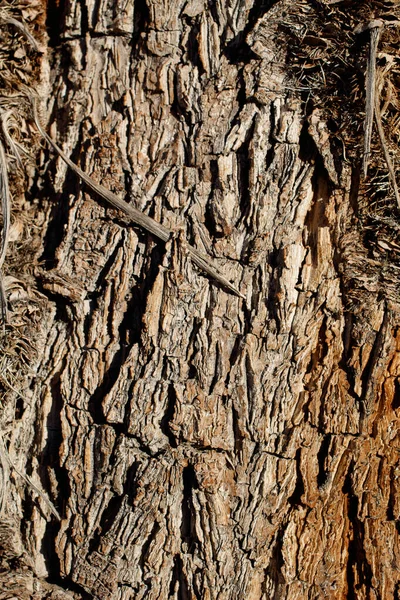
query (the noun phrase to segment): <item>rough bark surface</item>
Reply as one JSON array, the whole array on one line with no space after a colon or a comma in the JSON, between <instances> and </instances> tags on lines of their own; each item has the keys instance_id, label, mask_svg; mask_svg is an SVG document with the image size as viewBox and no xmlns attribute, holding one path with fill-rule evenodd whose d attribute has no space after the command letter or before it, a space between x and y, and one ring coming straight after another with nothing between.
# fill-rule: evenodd
<instances>
[{"instance_id":1,"label":"rough bark surface","mask_svg":"<svg viewBox=\"0 0 400 600\"><path fill-rule=\"evenodd\" d=\"M54 503L63 518L58 524L44 502L14 483L12 517L21 523L19 541L30 561L29 575L14 565L14 573L2 575L1 584L8 591L7 577L22 580L18 598L166 599L238 599L396 598L400 592L399 506L399 402L400 336L397 304L385 296L380 264L369 259L355 213L359 164L334 159L323 114L306 114L304 99L292 86L285 66L286 49L278 25L290 3L206 2L202 0L150 0L145 1L73 0L48 5L48 48L42 59L42 120L62 148L90 176L176 232L164 247L86 190L51 152L43 149L34 187L43 226L36 278L38 289L48 299L37 338L38 358L25 387L22 416L9 442L9 450ZM236 298L193 266L185 249L186 241L210 256L247 299Z\"/></svg>"}]
</instances>

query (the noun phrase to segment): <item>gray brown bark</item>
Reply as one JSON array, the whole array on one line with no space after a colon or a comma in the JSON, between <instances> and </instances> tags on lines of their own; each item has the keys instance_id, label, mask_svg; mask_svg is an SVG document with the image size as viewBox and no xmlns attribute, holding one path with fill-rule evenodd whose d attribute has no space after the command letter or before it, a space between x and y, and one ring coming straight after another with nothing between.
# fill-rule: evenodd
<instances>
[{"instance_id":1,"label":"gray brown bark","mask_svg":"<svg viewBox=\"0 0 400 600\"><path fill-rule=\"evenodd\" d=\"M290 2L256 8L252 1L207 5L200 0L150 0L146 3L85 0L51 8L61 27L50 24L48 47L41 59L42 120L47 114L49 134L87 174L175 232L165 246L134 226L88 191L47 148L42 150L34 179L35 209L42 222L34 281L41 295L42 319L36 330L34 371L18 386L23 392L23 419L16 419L8 444L10 454L46 493L62 516L58 525L45 502L15 480L9 491L8 513L25 569L18 565L0 577L7 594L13 577L21 598L175 599L394 598L399 593L398 402L399 353L398 308L383 262L370 258L356 214L358 162L336 158L323 110L306 116L307 106L285 64L287 50L280 26ZM186 242L209 256L245 297L243 301L206 276L191 263Z\"/></svg>"}]
</instances>

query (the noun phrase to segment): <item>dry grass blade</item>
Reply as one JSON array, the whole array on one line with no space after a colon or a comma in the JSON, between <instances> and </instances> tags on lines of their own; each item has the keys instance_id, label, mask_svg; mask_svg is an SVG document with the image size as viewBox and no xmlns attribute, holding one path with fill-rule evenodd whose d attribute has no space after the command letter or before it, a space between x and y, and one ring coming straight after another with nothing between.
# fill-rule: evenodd
<instances>
[{"instance_id":1,"label":"dry grass blade","mask_svg":"<svg viewBox=\"0 0 400 600\"><path fill-rule=\"evenodd\" d=\"M3 440L1 433L0 436L0 467L1 471L0 480L0 519L3 515L6 502L7 494L9 479L9 470L10 460L5 446Z\"/></svg>"},{"instance_id":2,"label":"dry grass blade","mask_svg":"<svg viewBox=\"0 0 400 600\"><path fill-rule=\"evenodd\" d=\"M11 25L17 29L27 40L36 52L39 52L39 47L37 41L24 24L16 19L10 16L2 14L1 18L4 22Z\"/></svg>"},{"instance_id":3,"label":"dry grass blade","mask_svg":"<svg viewBox=\"0 0 400 600\"><path fill-rule=\"evenodd\" d=\"M3 266L9 238L10 218L10 195L8 179L7 164L4 148L2 143L0 141L0 185L1 207L3 218L3 229L1 238L0 253L0 269Z\"/></svg>"},{"instance_id":4,"label":"dry grass blade","mask_svg":"<svg viewBox=\"0 0 400 600\"><path fill-rule=\"evenodd\" d=\"M381 117L381 112L379 99L379 95L377 93L375 100L375 118L377 126L378 133L380 140L385 160L388 168L389 178L392 184L398 208L400 209L400 197L399 190L397 185L395 172L394 168L388 148L385 135Z\"/></svg>"},{"instance_id":5,"label":"dry grass blade","mask_svg":"<svg viewBox=\"0 0 400 600\"><path fill-rule=\"evenodd\" d=\"M11 135L9 130L10 124L10 119L12 115L12 110L8 110L8 111L0 113L0 119L1 123L2 131L4 138L8 145L10 149L13 156L15 157L20 168L23 168L23 165L20 154L20 149L25 155L26 152L21 146L14 141Z\"/></svg>"},{"instance_id":6,"label":"dry grass blade","mask_svg":"<svg viewBox=\"0 0 400 600\"><path fill-rule=\"evenodd\" d=\"M366 101L364 135L363 171L365 176L367 175L370 153L374 115L375 103L376 81L376 62L377 52L382 25L382 21L373 21L368 25L368 29L370 29L370 45L366 76Z\"/></svg>"},{"instance_id":7,"label":"dry grass blade","mask_svg":"<svg viewBox=\"0 0 400 600\"><path fill-rule=\"evenodd\" d=\"M87 174L70 160L61 149L48 135L43 129L38 118L36 106L36 100L32 96L33 113L35 124L41 134L51 146L64 161L86 184L91 189L103 199L114 207L122 211L130 218L132 222L142 227L147 231L155 236L165 242L169 240L171 233L169 229L164 226L118 197L105 187L91 179ZM223 276L218 269L209 258L203 255L190 245L188 247L191 258L194 263L216 281L239 297L246 298L231 283L228 279Z\"/></svg>"},{"instance_id":8,"label":"dry grass blade","mask_svg":"<svg viewBox=\"0 0 400 600\"><path fill-rule=\"evenodd\" d=\"M30 477L24 474L17 470L15 466L10 463L14 471L18 475L26 482L28 486L32 488L36 493L44 502L48 507L50 511L55 517L59 521L61 521L61 517L54 505L49 499L45 493L41 491L31 479Z\"/></svg>"},{"instance_id":9,"label":"dry grass blade","mask_svg":"<svg viewBox=\"0 0 400 600\"><path fill-rule=\"evenodd\" d=\"M363 167L364 176L367 175L370 153L373 123L375 117L378 133L384 156L388 169L390 179L395 195L397 205L400 209L400 195L397 185L394 167L390 155L382 122L381 114L380 100L381 90L383 86L383 78L382 73L379 82L377 75L377 51L382 29L384 25L399 25L398 19L393 19L384 22L378 19L356 28L356 34L368 30L370 31L370 44L366 75L366 102L364 134L364 144Z\"/></svg>"},{"instance_id":10,"label":"dry grass blade","mask_svg":"<svg viewBox=\"0 0 400 600\"><path fill-rule=\"evenodd\" d=\"M1 479L3 484L0 490L0 517L5 504L7 486L8 486L10 468L12 468L14 472L26 482L28 486L32 488L42 499L49 508L52 514L60 521L61 519L60 515L54 505L49 499L33 482L30 477L20 472L13 464L10 458L2 437L0 434L0 461L2 473Z\"/></svg>"},{"instance_id":11,"label":"dry grass blade","mask_svg":"<svg viewBox=\"0 0 400 600\"><path fill-rule=\"evenodd\" d=\"M1 317L3 324L3 334L5 331L5 325L8 320L8 317L7 302L5 290L3 273L1 269L0 270L0 311Z\"/></svg>"},{"instance_id":12,"label":"dry grass blade","mask_svg":"<svg viewBox=\"0 0 400 600\"><path fill-rule=\"evenodd\" d=\"M3 266L9 240L10 220L10 206L11 206L7 167L7 161L3 145L0 141L0 185L1 207L3 219L3 226L1 238L0 253L0 281L2 278L2 266ZM0 286L0 309L3 322L7 321L7 307L5 299L4 286L1 280Z\"/></svg>"}]
</instances>

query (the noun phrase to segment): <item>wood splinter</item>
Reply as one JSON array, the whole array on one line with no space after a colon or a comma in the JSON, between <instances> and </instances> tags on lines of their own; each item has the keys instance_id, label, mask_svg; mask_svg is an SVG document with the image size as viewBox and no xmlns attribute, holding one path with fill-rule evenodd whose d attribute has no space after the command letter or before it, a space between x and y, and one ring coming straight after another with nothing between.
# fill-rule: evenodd
<instances>
[{"instance_id":1,"label":"wood splinter","mask_svg":"<svg viewBox=\"0 0 400 600\"><path fill-rule=\"evenodd\" d=\"M171 231L166 227L118 197L112 192L100 184L96 182L74 163L69 158L44 130L41 125L37 114L36 99L32 97L33 115L36 126L41 134L49 144L63 160L84 182L87 186L109 204L125 213L130 219L134 223L164 242L168 241L171 235ZM215 267L211 260L190 245L187 246L192 261L209 276L239 297L245 299L245 296L235 288L231 282Z\"/></svg>"}]
</instances>

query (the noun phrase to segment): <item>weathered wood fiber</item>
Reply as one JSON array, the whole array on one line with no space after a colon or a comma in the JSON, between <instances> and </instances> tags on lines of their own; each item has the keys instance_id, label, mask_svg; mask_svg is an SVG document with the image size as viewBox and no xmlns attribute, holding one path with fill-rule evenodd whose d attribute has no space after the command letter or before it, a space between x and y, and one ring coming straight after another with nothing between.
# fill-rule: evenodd
<instances>
[{"instance_id":1,"label":"weathered wood fiber","mask_svg":"<svg viewBox=\"0 0 400 600\"><path fill-rule=\"evenodd\" d=\"M43 149L37 173L38 212L46 217L36 283L47 299L29 401L24 414L30 431L15 450L29 473L40 482L63 517L60 524L47 520L49 512L43 500L20 500L21 540L38 581L57 583L65 597L110 600L213 599L217 600L395 598L399 591L399 398L400 340L397 305L382 294L381 267L368 257L355 214L354 179L359 163L335 159L323 113L315 109L305 120L306 108L287 71L285 39L279 26L290 3L220 2L153 0L145 1L73 0L51 4L48 50L42 59L42 120L47 114L49 134L86 173L120 196L136 198L136 206L176 233L165 246L134 226L85 189L60 159ZM193 266L185 249L186 241L210 256L247 299L236 298ZM48 598L43 590L26 598Z\"/></svg>"}]
</instances>

